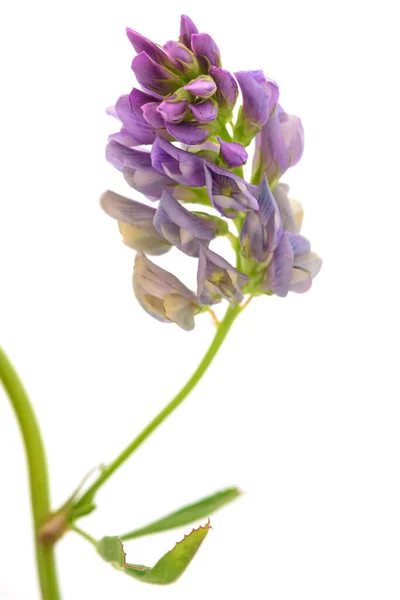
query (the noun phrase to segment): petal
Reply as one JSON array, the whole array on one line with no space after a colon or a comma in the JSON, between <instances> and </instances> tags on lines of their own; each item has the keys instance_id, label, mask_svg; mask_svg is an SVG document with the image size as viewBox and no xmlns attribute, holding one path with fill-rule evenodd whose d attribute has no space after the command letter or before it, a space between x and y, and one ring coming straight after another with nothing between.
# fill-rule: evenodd
<instances>
[{"instance_id":1,"label":"petal","mask_svg":"<svg viewBox=\"0 0 400 600\"><path fill-rule=\"evenodd\" d=\"M115 106L115 110L116 114L122 123L127 133L131 135L133 139L137 140L141 144L151 144L154 140L154 134L152 128L144 119L143 114L139 117L134 113L131 107L128 94L119 98Z\"/></svg>"},{"instance_id":2,"label":"petal","mask_svg":"<svg viewBox=\"0 0 400 600\"><path fill-rule=\"evenodd\" d=\"M159 46L144 36L137 32L129 28L126 28L126 32L129 39L137 54L145 52L152 60L159 64L167 66L169 68L173 68L173 63L170 59L167 53Z\"/></svg>"},{"instance_id":3,"label":"petal","mask_svg":"<svg viewBox=\"0 0 400 600\"><path fill-rule=\"evenodd\" d=\"M271 291L275 294L281 297L285 297L288 293L290 287L293 268L293 259L294 259L292 247L286 234L283 235L274 253L273 258L267 269L266 278L266 291Z\"/></svg>"},{"instance_id":4,"label":"petal","mask_svg":"<svg viewBox=\"0 0 400 600\"><path fill-rule=\"evenodd\" d=\"M256 188L246 183L242 178L227 170L217 166L213 163L207 162L204 166L207 193L212 204L218 210L225 216L229 218L235 218L237 211L258 210L258 202L252 193Z\"/></svg>"},{"instance_id":5,"label":"petal","mask_svg":"<svg viewBox=\"0 0 400 600\"><path fill-rule=\"evenodd\" d=\"M170 101L168 100L161 103L158 108L158 111L162 118L168 123L178 123L182 121L185 117L188 111L188 101Z\"/></svg>"},{"instance_id":6,"label":"petal","mask_svg":"<svg viewBox=\"0 0 400 600\"><path fill-rule=\"evenodd\" d=\"M241 144L233 142L224 142L221 138L217 137L220 144L221 154L224 161L228 166L232 168L241 166L245 164L248 158L248 154Z\"/></svg>"},{"instance_id":7,"label":"petal","mask_svg":"<svg viewBox=\"0 0 400 600\"><path fill-rule=\"evenodd\" d=\"M132 70L134 71L137 81L145 88L163 96L177 90L181 85L179 77L167 69L158 64L143 51L132 60Z\"/></svg>"},{"instance_id":8,"label":"petal","mask_svg":"<svg viewBox=\"0 0 400 600\"><path fill-rule=\"evenodd\" d=\"M177 182L190 187L201 187L205 185L204 164L202 159L193 153L187 152L175 146L162 138L157 136L151 152L151 158L153 167L162 173L164 173Z\"/></svg>"},{"instance_id":9,"label":"petal","mask_svg":"<svg viewBox=\"0 0 400 600\"><path fill-rule=\"evenodd\" d=\"M289 191L289 186L284 183L279 183L274 189L273 194L277 204L281 217L283 230L292 233L298 233L301 227L303 216L303 210L301 204L295 200L289 199L288 195Z\"/></svg>"},{"instance_id":10,"label":"petal","mask_svg":"<svg viewBox=\"0 0 400 600\"><path fill-rule=\"evenodd\" d=\"M256 144L256 150L253 168L253 173L258 169L266 173L269 181L277 180L290 166L296 165L302 156L304 145L304 132L300 119L292 115L288 115L279 104L275 111L264 126L260 134L257 135Z\"/></svg>"},{"instance_id":11,"label":"petal","mask_svg":"<svg viewBox=\"0 0 400 600\"><path fill-rule=\"evenodd\" d=\"M241 273L228 262L220 256L204 246L200 246L198 273L198 296L203 304L210 304L216 299L212 296L222 296L229 300L232 304L241 302L243 298L243 294L241 288L249 279L247 276Z\"/></svg>"},{"instance_id":12,"label":"petal","mask_svg":"<svg viewBox=\"0 0 400 600\"><path fill-rule=\"evenodd\" d=\"M121 233L123 242L126 246L136 251L155 256L161 255L167 252L171 249L171 245L168 241L161 237L151 224L147 223L142 226L133 225L120 222L118 224L120 233Z\"/></svg>"},{"instance_id":13,"label":"petal","mask_svg":"<svg viewBox=\"0 0 400 600\"><path fill-rule=\"evenodd\" d=\"M260 221L258 214L255 212L248 212L242 227L240 235L241 246L248 257L253 258L259 262L264 261L264 250L266 242L266 232Z\"/></svg>"},{"instance_id":14,"label":"petal","mask_svg":"<svg viewBox=\"0 0 400 600\"><path fill-rule=\"evenodd\" d=\"M285 114L280 114L280 123L283 139L288 153L290 166L295 166L301 158L304 148L304 130L300 118L296 116L287 114L282 111Z\"/></svg>"},{"instance_id":15,"label":"petal","mask_svg":"<svg viewBox=\"0 0 400 600\"><path fill-rule=\"evenodd\" d=\"M191 37L191 43L193 52L197 58L202 69L206 73L208 73L210 66L221 67L221 62L220 53L218 47L210 35L203 33L194 33Z\"/></svg>"},{"instance_id":16,"label":"petal","mask_svg":"<svg viewBox=\"0 0 400 600\"><path fill-rule=\"evenodd\" d=\"M307 251L297 255L294 260L294 266L296 270L301 270L308 273L312 279L318 274L320 270L322 265L322 261L320 257L315 253L311 251Z\"/></svg>"},{"instance_id":17,"label":"petal","mask_svg":"<svg viewBox=\"0 0 400 600\"><path fill-rule=\"evenodd\" d=\"M194 316L199 310L198 305L193 303L194 302L178 294L169 294L165 296L164 301L165 314L169 320L175 322L180 327L186 331L190 331L194 329L195 325Z\"/></svg>"},{"instance_id":18,"label":"petal","mask_svg":"<svg viewBox=\"0 0 400 600\"><path fill-rule=\"evenodd\" d=\"M143 115L142 106L148 103L156 101L158 99L154 96L146 93L140 90L133 88L129 96L129 102L131 109L138 118L142 119Z\"/></svg>"},{"instance_id":19,"label":"petal","mask_svg":"<svg viewBox=\"0 0 400 600\"><path fill-rule=\"evenodd\" d=\"M312 279L310 273L297 268L292 268L292 276L290 284L290 291L297 293L304 293L308 291L311 287L312 283Z\"/></svg>"},{"instance_id":20,"label":"petal","mask_svg":"<svg viewBox=\"0 0 400 600\"><path fill-rule=\"evenodd\" d=\"M194 55L189 51L185 45L175 41L170 40L164 44L164 48L168 54L174 61L177 67L182 71L186 67L192 65L194 61Z\"/></svg>"},{"instance_id":21,"label":"petal","mask_svg":"<svg viewBox=\"0 0 400 600\"><path fill-rule=\"evenodd\" d=\"M181 15L180 30L180 35L179 39L187 48L191 49L191 38L192 34L198 33L198 29L193 22L189 17L185 15Z\"/></svg>"},{"instance_id":22,"label":"petal","mask_svg":"<svg viewBox=\"0 0 400 600\"><path fill-rule=\"evenodd\" d=\"M260 131L262 127L268 120L276 105L279 94L279 89L277 85L273 80L266 78L262 71L242 71L234 73L237 79L242 92L243 100L243 105L235 131L235 135L237 139L246 145L250 142L254 135Z\"/></svg>"},{"instance_id":23,"label":"petal","mask_svg":"<svg viewBox=\"0 0 400 600\"><path fill-rule=\"evenodd\" d=\"M311 248L311 245L308 239L301 235L297 234L288 233L287 235L292 247L295 257L309 252Z\"/></svg>"},{"instance_id":24,"label":"petal","mask_svg":"<svg viewBox=\"0 0 400 600\"><path fill-rule=\"evenodd\" d=\"M149 295L161 300L168 294L176 293L181 295L185 298L197 304L196 296L177 278L172 274L151 262L144 254L138 253L135 260L133 282L136 296L142 296Z\"/></svg>"},{"instance_id":25,"label":"petal","mask_svg":"<svg viewBox=\"0 0 400 600\"><path fill-rule=\"evenodd\" d=\"M123 223L134 224L141 224L145 222L149 222L152 223L156 213L155 209L139 202L138 202L108 190L103 193L100 199L100 204L103 210L111 217Z\"/></svg>"},{"instance_id":26,"label":"petal","mask_svg":"<svg viewBox=\"0 0 400 600\"><path fill-rule=\"evenodd\" d=\"M167 223L171 223L179 226L179 228L191 234L192 238L197 238L206 241L210 241L215 237L215 233L212 222L195 215L190 211L183 207L175 198L170 195L165 193L162 197L158 208L154 218L154 227L163 235L163 224ZM183 243L181 248L185 251L185 244Z\"/></svg>"},{"instance_id":27,"label":"petal","mask_svg":"<svg viewBox=\"0 0 400 600\"><path fill-rule=\"evenodd\" d=\"M206 140L209 136L209 131L194 123L188 122L184 122L176 124L168 123L167 122L166 126L168 133L179 142L190 145L200 144Z\"/></svg>"},{"instance_id":28,"label":"petal","mask_svg":"<svg viewBox=\"0 0 400 600\"><path fill-rule=\"evenodd\" d=\"M184 89L191 93L196 97L207 98L211 97L216 91L217 87L215 81L211 77L206 75L202 75L195 79L194 79L184 86Z\"/></svg>"},{"instance_id":29,"label":"petal","mask_svg":"<svg viewBox=\"0 0 400 600\"><path fill-rule=\"evenodd\" d=\"M160 103L158 102L148 102L142 106L143 115L146 121L153 127L157 129L165 128L164 120L162 116L159 111Z\"/></svg>"},{"instance_id":30,"label":"petal","mask_svg":"<svg viewBox=\"0 0 400 600\"><path fill-rule=\"evenodd\" d=\"M199 104L191 104L189 105L194 118L200 123L205 123L214 121L218 115L218 108L216 102L210 99L203 102Z\"/></svg>"},{"instance_id":31,"label":"petal","mask_svg":"<svg viewBox=\"0 0 400 600\"><path fill-rule=\"evenodd\" d=\"M114 141L110 141L106 147L106 159L117 168L121 171L126 167L135 169L142 168L151 168L151 156L149 152L127 147L120 144Z\"/></svg>"},{"instance_id":32,"label":"petal","mask_svg":"<svg viewBox=\"0 0 400 600\"><path fill-rule=\"evenodd\" d=\"M150 200L154 201L159 200L166 189L171 189L176 185L174 181L162 174L152 167L133 169L126 166L123 170L123 174L128 184L136 190L145 195Z\"/></svg>"},{"instance_id":33,"label":"petal","mask_svg":"<svg viewBox=\"0 0 400 600\"><path fill-rule=\"evenodd\" d=\"M238 86L234 78L231 73L221 68L215 67L211 67L209 71L210 76L213 78L217 86L216 98L219 106L225 110L226 109L231 110L234 106L236 102L238 94Z\"/></svg>"}]
</instances>

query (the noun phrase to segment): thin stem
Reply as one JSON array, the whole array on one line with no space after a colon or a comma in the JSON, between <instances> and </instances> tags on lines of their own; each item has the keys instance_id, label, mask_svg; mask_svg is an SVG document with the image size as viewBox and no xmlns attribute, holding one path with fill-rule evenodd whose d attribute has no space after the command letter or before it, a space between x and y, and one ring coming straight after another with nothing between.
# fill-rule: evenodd
<instances>
[{"instance_id":1,"label":"thin stem","mask_svg":"<svg viewBox=\"0 0 400 600\"><path fill-rule=\"evenodd\" d=\"M194 373L183 387L171 401L145 428L109 466L106 466L98 478L77 503L74 507L80 507L90 502L96 492L111 476L151 434L184 400L196 385L207 370L212 361L227 335L234 321L240 312L240 306L236 305L228 308L226 313L217 330L213 340L208 350Z\"/></svg>"},{"instance_id":2,"label":"thin stem","mask_svg":"<svg viewBox=\"0 0 400 600\"><path fill-rule=\"evenodd\" d=\"M23 439L28 466L31 502L33 517L37 567L41 592L42 600L60 600L57 578L54 551L51 545L45 546L40 543L39 532L41 527L50 514L50 499L47 467L44 447L37 421L28 397L17 374L4 351L0 347L0 378L16 415Z\"/></svg>"},{"instance_id":3,"label":"thin stem","mask_svg":"<svg viewBox=\"0 0 400 600\"><path fill-rule=\"evenodd\" d=\"M70 529L88 541L89 541L96 549L98 545L98 541L89 534L74 524L70 526Z\"/></svg>"}]
</instances>

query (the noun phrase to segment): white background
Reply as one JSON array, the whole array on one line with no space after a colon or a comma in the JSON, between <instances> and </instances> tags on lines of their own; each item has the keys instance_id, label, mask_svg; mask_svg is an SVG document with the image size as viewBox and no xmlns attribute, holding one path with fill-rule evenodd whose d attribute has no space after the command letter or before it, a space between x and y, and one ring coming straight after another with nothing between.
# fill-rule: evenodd
<instances>
[{"instance_id":1,"label":"white background","mask_svg":"<svg viewBox=\"0 0 400 600\"><path fill-rule=\"evenodd\" d=\"M177 37L181 11L216 38L227 69L261 69L280 84L283 108L302 117L307 137L303 161L285 179L305 208L304 233L325 262L309 294L255 300L238 321L211 370L193 394L98 494L98 512L80 523L95 536L122 533L224 486L238 484L247 492L243 498L211 518L214 527L192 565L177 584L164 588L142 585L107 566L84 541L69 533L56 549L64 600L131 598L166 600L234 597L279 600L398 599L400 595L399 385L398 381L399 223L398 163L399 147L398 31L394 0L372 2L364 0L251 2L132 1L5 2L1 10L1 100L0 341L14 361L32 397L47 446L54 507L62 503L89 468L112 459L175 393L198 363L214 332L208 316L199 317L195 332L189 333L154 321L141 310L131 292L132 253L120 243L116 225L98 209L98 196L107 188L141 199L103 159L105 140L116 124L103 110L134 85L130 64L134 53L123 32L126 25L161 43ZM25 460L16 423L5 396L0 391L0 600L37 600ZM182 536L183 529L127 543L128 561L151 565ZM189 283L195 280L195 262L171 252L159 261Z\"/></svg>"}]
</instances>

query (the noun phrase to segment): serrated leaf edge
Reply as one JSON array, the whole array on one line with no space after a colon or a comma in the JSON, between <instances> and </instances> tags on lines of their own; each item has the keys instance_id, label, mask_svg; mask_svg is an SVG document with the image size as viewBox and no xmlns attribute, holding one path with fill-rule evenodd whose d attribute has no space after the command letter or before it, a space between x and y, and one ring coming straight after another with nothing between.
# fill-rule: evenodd
<instances>
[{"instance_id":1,"label":"serrated leaf edge","mask_svg":"<svg viewBox=\"0 0 400 600\"><path fill-rule=\"evenodd\" d=\"M184 534L183 538L177 542L175 544L171 549L164 554L162 558L171 552L188 537L199 530L203 529L208 531L213 528L210 523L210 518L208 518L206 525L201 525L197 528L193 528L189 534ZM150 571L155 565L152 567L148 567L138 566L128 563L127 564L124 558L124 568L132 568L136 570L145 571ZM124 552L123 545L121 540L119 540L121 544L122 550L124 554L124 557L126 557L126 553Z\"/></svg>"}]
</instances>

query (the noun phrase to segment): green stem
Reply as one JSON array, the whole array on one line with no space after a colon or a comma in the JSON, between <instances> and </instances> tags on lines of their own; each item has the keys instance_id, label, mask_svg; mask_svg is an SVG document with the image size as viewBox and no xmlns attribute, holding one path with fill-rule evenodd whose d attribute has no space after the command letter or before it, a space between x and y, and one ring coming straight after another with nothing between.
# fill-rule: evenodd
<instances>
[{"instance_id":1,"label":"green stem","mask_svg":"<svg viewBox=\"0 0 400 600\"><path fill-rule=\"evenodd\" d=\"M98 541L89 534L74 524L70 526L70 529L88 541L97 549L98 543Z\"/></svg>"},{"instance_id":2,"label":"green stem","mask_svg":"<svg viewBox=\"0 0 400 600\"><path fill-rule=\"evenodd\" d=\"M28 465L31 501L33 517L37 567L40 585L42 600L60 600L57 577L53 546L43 546L39 539L39 532L41 527L50 514L50 500L47 467L43 443L35 415L28 397L17 374L4 351L0 347L0 379L8 395L16 416L22 434Z\"/></svg>"},{"instance_id":3,"label":"green stem","mask_svg":"<svg viewBox=\"0 0 400 600\"><path fill-rule=\"evenodd\" d=\"M218 328L214 338L208 350L194 373L183 387L167 406L163 409L127 447L109 466L105 467L98 478L77 503L74 507L80 507L91 502L96 492L111 476L151 434L184 400L196 385L207 370L216 354L226 337L233 323L240 311L240 306L236 305L228 308L226 313Z\"/></svg>"}]
</instances>

